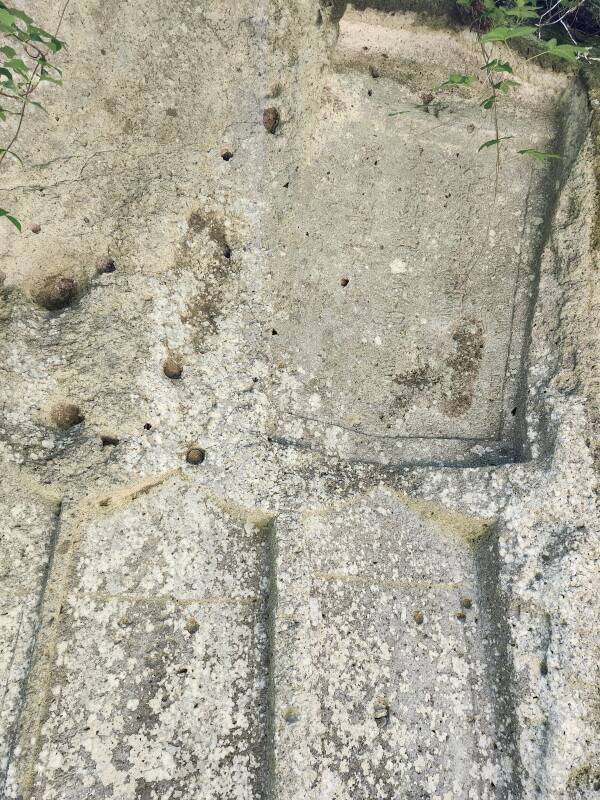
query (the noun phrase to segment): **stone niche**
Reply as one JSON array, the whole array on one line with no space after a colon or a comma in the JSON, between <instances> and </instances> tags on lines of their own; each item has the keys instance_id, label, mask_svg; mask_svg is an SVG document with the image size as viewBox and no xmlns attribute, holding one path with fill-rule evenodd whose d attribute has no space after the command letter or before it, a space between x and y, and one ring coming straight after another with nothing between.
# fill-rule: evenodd
<instances>
[{"instance_id":1,"label":"stone niche","mask_svg":"<svg viewBox=\"0 0 600 800\"><path fill-rule=\"evenodd\" d=\"M496 177L496 147L478 148L495 136L490 116L481 109L482 90L430 93L454 71L452 60L477 73L479 57L463 33L449 37L446 31L423 30L410 14L394 15L349 9L341 20L333 70L325 84L318 113L286 205L280 209L274 271L280 301L272 338L274 361L281 371L277 437L353 459L390 463L479 464L522 459L524 377L530 310L535 294L536 274L545 223L553 207L553 169L516 153L521 148L560 149L561 121L556 111L558 92L565 87L564 78L527 82L517 100L504 100L500 114L501 135L507 138L499 173ZM284 224L293 208L297 225Z\"/></svg>"}]
</instances>

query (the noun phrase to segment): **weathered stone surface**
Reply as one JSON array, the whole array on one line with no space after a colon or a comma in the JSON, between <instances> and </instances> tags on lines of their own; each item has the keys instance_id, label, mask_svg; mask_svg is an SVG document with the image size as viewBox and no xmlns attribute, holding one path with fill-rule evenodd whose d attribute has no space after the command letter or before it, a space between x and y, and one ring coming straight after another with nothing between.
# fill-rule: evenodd
<instances>
[{"instance_id":1,"label":"weathered stone surface","mask_svg":"<svg viewBox=\"0 0 600 800\"><path fill-rule=\"evenodd\" d=\"M428 3L220 2L106 3L68 4L63 22L65 90L43 92L50 113L25 125L20 150L26 166L7 165L0 201L24 221L24 234L9 230L0 237L1 478L7 494L9 570L1 584L9 597L3 667L12 662L2 721L6 800L156 800L409 798L451 800L587 800L598 794L598 451L597 89L511 52L520 87L503 102L500 123L508 139L497 182L494 152L476 148L493 134L476 89L441 92L441 109L427 96L452 72L479 72L476 41ZM50 310L34 302L36 288L55 275L68 276L78 289L68 305ZM553 149L564 155L551 172L511 154L512 145ZM51 423L51 409L66 402L78 408L83 422L60 432ZM32 0L27 8L51 29L63 5ZM34 485L63 500L59 522ZM262 121L264 109L277 108L278 124L271 136ZM171 356L184 370L170 381L163 366ZM201 464L185 460L192 447L206 452Z\"/></svg>"},{"instance_id":2,"label":"weathered stone surface","mask_svg":"<svg viewBox=\"0 0 600 800\"><path fill-rule=\"evenodd\" d=\"M448 513L445 508L380 489L304 516L298 529L279 531L278 596L275 630L276 737L277 790L285 797L353 798L358 797L504 797L513 785L512 739L514 722L501 706L502 683L508 675L507 653L499 651L494 618L502 615L496 588L498 563L494 560L492 521ZM297 710L295 721L286 716L289 708Z\"/></svg>"},{"instance_id":3,"label":"weathered stone surface","mask_svg":"<svg viewBox=\"0 0 600 800\"><path fill-rule=\"evenodd\" d=\"M89 795L100 798L242 798L261 797L266 763L266 625L265 594L268 583L269 518L203 492L175 476L130 492L90 499L63 529L59 545L71 550L72 563L60 581L55 570L50 585L60 586L60 618L51 624L45 664L33 672L33 686L45 699L48 707L31 711L27 720L37 750L34 772L18 776L34 797L61 800Z\"/></svg>"}]
</instances>

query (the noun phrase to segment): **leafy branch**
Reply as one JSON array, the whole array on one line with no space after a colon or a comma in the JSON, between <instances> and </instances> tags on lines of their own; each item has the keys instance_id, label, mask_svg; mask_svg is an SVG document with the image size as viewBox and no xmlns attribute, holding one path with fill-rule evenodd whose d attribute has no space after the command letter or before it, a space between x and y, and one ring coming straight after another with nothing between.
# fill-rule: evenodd
<instances>
[{"instance_id":1,"label":"leafy branch","mask_svg":"<svg viewBox=\"0 0 600 800\"><path fill-rule=\"evenodd\" d=\"M0 148L0 168L9 155L22 163L20 158L14 149L20 134L27 109L31 106L41 110L45 110L41 104L31 99L42 82L58 85L62 84L62 72L50 59L64 47L64 42L57 38L66 8L65 4L54 35L39 26L25 12L8 6L0 0L0 123L8 123L12 117L16 119L12 132L6 146ZM4 209L0 208L0 218L4 217L20 231L22 226L17 218Z\"/></svg>"},{"instance_id":2,"label":"leafy branch","mask_svg":"<svg viewBox=\"0 0 600 800\"><path fill-rule=\"evenodd\" d=\"M495 137L482 143L478 148L478 153L491 147L496 147L496 160L495 197L497 193L500 165L500 154L502 143L515 137L501 135L498 109L501 98L519 86L510 62L496 56L493 51L495 45L517 40L524 40L536 45L537 52L525 60L530 61L545 55L572 63L589 57L590 48L577 43L570 22L587 0L505 0L457 0L457 4L468 17L471 29L475 32L483 61L480 70L484 76L469 74L453 73L434 90L422 95L423 104L412 108L437 114L446 107L435 95L462 87L485 86L485 95L480 103L481 108L491 113ZM568 34L572 43L558 42L556 38L543 39L542 35L546 27L562 25ZM531 148L523 148L516 153L542 161L560 159L560 155ZM409 109L390 113L389 115L411 113Z\"/></svg>"},{"instance_id":3,"label":"leafy branch","mask_svg":"<svg viewBox=\"0 0 600 800\"><path fill-rule=\"evenodd\" d=\"M480 151L492 146L496 147L496 194L500 163L501 142L514 137L500 135L498 108L498 99L520 85L513 77L513 66L507 61L492 57L494 44L521 39L526 40L536 34L538 39L538 51L526 61L546 55L573 63L588 55L590 48L578 45L569 29L568 31L574 44L558 43L557 39L541 40L542 28L559 22L566 26L565 18L584 2L574 3L569 0L559 0L544 12L540 11L537 3L530 0L457 0L458 4L471 15L471 27L475 30L482 55L483 63L480 69L485 73L484 82L488 89L487 96L479 103L483 109L491 112L496 137L485 142L477 149ZM476 76L454 74L439 86L437 91L458 86L469 86L479 82ZM557 154L544 152L531 148L526 148L516 152L541 161L560 158Z\"/></svg>"}]
</instances>

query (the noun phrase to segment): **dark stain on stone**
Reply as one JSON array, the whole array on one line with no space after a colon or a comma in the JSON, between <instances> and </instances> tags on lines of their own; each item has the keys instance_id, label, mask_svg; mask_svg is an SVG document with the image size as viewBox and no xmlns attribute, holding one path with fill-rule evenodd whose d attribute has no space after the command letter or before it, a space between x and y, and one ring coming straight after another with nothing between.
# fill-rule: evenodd
<instances>
[{"instance_id":1,"label":"dark stain on stone","mask_svg":"<svg viewBox=\"0 0 600 800\"><path fill-rule=\"evenodd\" d=\"M227 239L223 218L214 212L199 210L192 213L188 220L188 230L181 246L178 266L197 271L202 281L202 287L188 307L188 312L182 319L193 323L198 328L197 345L208 336L217 332L217 321L223 312L227 288L241 266L231 257L232 251ZM214 259L207 260L196 255L197 250L192 246L198 237L207 237L213 244Z\"/></svg>"},{"instance_id":2,"label":"dark stain on stone","mask_svg":"<svg viewBox=\"0 0 600 800\"><path fill-rule=\"evenodd\" d=\"M188 228L190 233L195 234L205 232L209 237L217 246L223 255L229 251L229 255L224 257L229 258L232 253L226 238L225 228L222 220L215 214L211 212L205 212L195 211L190 216L188 220Z\"/></svg>"},{"instance_id":3,"label":"dark stain on stone","mask_svg":"<svg viewBox=\"0 0 600 800\"><path fill-rule=\"evenodd\" d=\"M452 334L452 339L454 351L446 361L446 365L450 372L448 391L442 399L442 410L448 417L458 417L467 412L473 403L475 387L481 364L484 344L483 325L479 320L467 319L456 325Z\"/></svg>"},{"instance_id":4,"label":"dark stain on stone","mask_svg":"<svg viewBox=\"0 0 600 800\"><path fill-rule=\"evenodd\" d=\"M120 441L118 437L110 434L101 434L100 437L101 443L103 447L110 446L114 446L118 445Z\"/></svg>"},{"instance_id":5,"label":"dark stain on stone","mask_svg":"<svg viewBox=\"0 0 600 800\"><path fill-rule=\"evenodd\" d=\"M280 121L280 116L278 110L274 107L271 107L264 109L262 117L263 124L268 133L274 134L276 131Z\"/></svg>"},{"instance_id":6,"label":"dark stain on stone","mask_svg":"<svg viewBox=\"0 0 600 800\"><path fill-rule=\"evenodd\" d=\"M224 161L228 161L232 159L233 157L233 152L227 149L226 149L221 152L221 156Z\"/></svg>"},{"instance_id":7,"label":"dark stain on stone","mask_svg":"<svg viewBox=\"0 0 600 800\"><path fill-rule=\"evenodd\" d=\"M167 116L172 117L177 117L178 113L176 108L167 108L165 112Z\"/></svg>"},{"instance_id":8,"label":"dark stain on stone","mask_svg":"<svg viewBox=\"0 0 600 800\"><path fill-rule=\"evenodd\" d=\"M33 296L36 303L50 311L55 311L66 307L71 304L76 297L77 293L77 285L75 279L57 274L48 277L41 282L35 291Z\"/></svg>"},{"instance_id":9,"label":"dark stain on stone","mask_svg":"<svg viewBox=\"0 0 600 800\"><path fill-rule=\"evenodd\" d=\"M436 385L440 381L439 376L435 375L428 364L423 364L398 375L393 378L393 383L400 387L400 393L395 397L393 405L396 409L404 410L412 403L416 395L423 391Z\"/></svg>"}]
</instances>

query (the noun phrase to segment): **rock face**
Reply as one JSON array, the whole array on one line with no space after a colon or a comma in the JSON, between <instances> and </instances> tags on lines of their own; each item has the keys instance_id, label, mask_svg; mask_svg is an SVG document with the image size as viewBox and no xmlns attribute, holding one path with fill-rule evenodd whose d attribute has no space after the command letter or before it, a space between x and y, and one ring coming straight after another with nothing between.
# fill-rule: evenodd
<instances>
[{"instance_id":1,"label":"rock face","mask_svg":"<svg viewBox=\"0 0 600 800\"><path fill-rule=\"evenodd\" d=\"M43 98L51 114L27 124L20 153L27 165L4 174L0 203L22 219L25 233L3 232L0 308L2 498L0 656L4 687L0 713L0 795L8 800L389 800L584 800L600 792L597 455L598 451L597 96L594 84L510 54L521 86L502 103L500 125L509 141L497 175L494 148L477 149L495 133L476 89L429 94L451 74L479 70L477 42L436 4L279 2L94 2L68 5L63 22L65 87ZM513 153L528 146L561 153L561 162L534 164ZM52 29L63 5L35 0L30 12ZM56 408L76 409L72 424L52 424Z\"/></svg>"}]
</instances>

